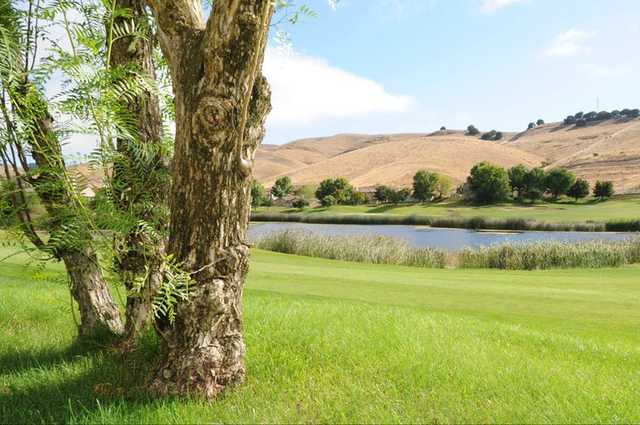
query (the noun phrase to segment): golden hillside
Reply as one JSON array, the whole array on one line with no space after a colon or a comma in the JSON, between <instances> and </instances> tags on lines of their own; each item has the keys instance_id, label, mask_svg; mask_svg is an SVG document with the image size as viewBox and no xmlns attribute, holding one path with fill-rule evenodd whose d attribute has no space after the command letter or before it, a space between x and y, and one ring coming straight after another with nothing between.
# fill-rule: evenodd
<instances>
[{"instance_id":1,"label":"golden hillside","mask_svg":"<svg viewBox=\"0 0 640 425\"><path fill-rule=\"evenodd\" d=\"M553 123L517 134L507 132L501 142L484 141L477 137L465 136L462 131L437 132L429 134L362 135L343 134L330 137L300 140L280 146L264 145L258 153L255 169L256 177L266 185L271 185L278 176L289 175L296 185L317 183L327 177L344 176L359 188L384 184L396 186L409 186L416 171L420 169L428 169L448 175L456 182L463 182L471 167L477 162L488 161L507 167L520 163L532 166L563 166L592 182L598 179L613 180L619 193L640 191L640 119L622 122L610 120L582 128Z\"/></svg>"}]
</instances>

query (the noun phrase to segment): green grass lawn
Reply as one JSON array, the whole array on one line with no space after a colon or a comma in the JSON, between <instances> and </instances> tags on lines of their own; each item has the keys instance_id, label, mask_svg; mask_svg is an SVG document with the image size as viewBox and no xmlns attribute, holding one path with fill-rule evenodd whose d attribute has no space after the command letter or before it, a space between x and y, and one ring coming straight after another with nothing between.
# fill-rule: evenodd
<instances>
[{"instance_id":1,"label":"green grass lawn","mask_svg":"<svg viewBox=\"0 0 640 425\"><path fill-rule=\"evenodd\" d=\"M0 265L0 423L13 422L201 423L206 422L536 422L640 422L640 268L527 272L483 270L429 270L416 268L348 263L254 251L245 299L248 375L246 384L229 391L215 403L175 399L151 400L143 397L144 379L154 354L153 336L146 337L141 351L127 358L74 345L75 334L68 295L59 266L37 272L25 269L22 257L13 257Z\"/></svg>"},{"instance_id":2,"label":"green grass lawn","mask_svg":"<svg viewBox=\"0 0 640 425\"><path fill-rule=\"evenodd\" d=\"M542 202L531 204L508 203L486 206L472 206L458 202L429 203L425 204L346 206L335 206L327 208L308 208L301 211L306 214L379 214L420 215L436 217L470 217L481 216L493 219L519 218L560 223L567 223L591 221L596 222L605 222L610 220L627 219L638 219L640 215L640 196L618 196L603 202L591 200L576 203L571 200L565 200L557 202ZM257 212L300 212L300 210L277 207L262 207L255 210Z\"/></svg>"}]
</instances>

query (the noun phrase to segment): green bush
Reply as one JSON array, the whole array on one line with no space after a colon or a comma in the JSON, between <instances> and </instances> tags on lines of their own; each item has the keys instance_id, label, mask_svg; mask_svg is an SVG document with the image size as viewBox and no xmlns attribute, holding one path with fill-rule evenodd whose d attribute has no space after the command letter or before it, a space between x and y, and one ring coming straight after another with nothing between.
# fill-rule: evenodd
<instances>
[{"instance_id":1,"label":"green bush","mask_svg":"<svg viewBox=\"0 0 640 425\"><path fill-rule=\"evenodd\" d=\"M321 200L321 205L324 207L329 207L337 204L337 202L336 198L332 195L326 195L328 196L324 196Z\"/></svg>"},{"instance_id":2,"label":"green bush","mask_svg":"<svg viewBox=\"0 0 640 425\"><path fill-rule=\"evenodd\" d=\"M567 195L573 198L577 201L588 196L590 192L590 186L587 180L581 179L577 179L567 193Z\"/></svg>"},{"instance_id":3,"label":"green bush","mask_svg":"<svg viewBox=\"0 0 640 425\"><path fill-rule=\"evenodd\" d=\"M264 206L267 202L268 196L266 190L262 184L257 180L253 178L251 185L251 200L252 198L251 205L254 207Z\"/></svg>"},{"instance_id":4,"label":"green bush","mask_svg":"<svg viewBox=\"0 0 640 425\"><path fill-rule=\"evenodd\" d=\"M504 201L508 198L510 190L510 185L507 171L502 167L486 162L482 162L472 167L468 181L469 187L475 202L482 204L486 204Z\"/></svg>"},{"instance_id":5,"label":"green bush","mask_svg":"<svg viewBox=\"0 0 640 425\"><path fill-rule=\"evenodd\" d=\"M365 193L357 191L353 191L349 202L350 205L362 205L367 203L368 201L367 195Z\"/></svg>"},{"instance_id":6,"label":"green bush","mask_svg":"<svg viewBox=\"0 0 640 425\"><path fill-rule=\"evenodd\" d=\"M614 195L614 189L612 181L600 181L598 180L594 187L594 196L602 200L609 198Z\"/></svg>"},{"instance_id":7,"label":"green bush","mask_svg":"<svg viewBox=\"0 0 640 425\"><path fill-rule=\"evenodd\" d=\"M306 199L302 197L299 197L292 202L292 206L295 208L301 209L309 206L309 201Z\"/></svg>"},{"instance_id":8,"label":"green bush","mask_svg":"<svg viewBox=\"0 0 640 425\"><path fill-rule=\"evenodd\" d=\"M424 202L432 199L437 189L439 177L437 173L426 170L420 170L413 176L413 197L418 200Z\"/></svg>"},{"instance_id":9,"label":"green bush","mask_svg":"<svg viewBox=\"0 0 640 425\"><path fill-rule=\"evenodd\" d=\"M332 196L335 204L348 204L351 200L353 195L354 189L344 176L333 179L329 178L322 181L318 187L315 194L316 198L324 205L326 204L323 201L325 197Z\"/></svg>"},{"instance_id":10,"label":"green bush","mask_svg":"<svg viewBox=\"0 0 640 425\"><path fill-rule=\"evenodd\" d=\"M545 123L546 122L542 119L538 119L536 123L536 125L541 126L539 125L544 125Z\"/></svg>"},{"instance_id":11,"label":"green bush","mask_svg":"<svg viewBox=\"0 0 640 425\"><path fill-rule=\"evenodd\" d=\"M479 134L480 132L474 125L470 125L467 127L467 131L466 134L471 136L475 136Z\"/></svg>"},{"instance_id":12,"label":"green bush","mask_svg":"<svg viewBox=\"0 0 640 425\"><path fill-rule=\"evenodd\" d=\"M274 185L271 190L271 194L275 197L280 199L288 195L293 192L293 187L291 179L287 176L282 176L277 179Z\"/></svg>"},{"instance_id":13,"label":"green bush","mask_svg":"<svg viewBox=\"0 0 640 425\"><path fill-rule=\"evenodd\" d=\"M569 171L563 168L555 168L549 171L545 179L545 185L548 192L556 199L568 192L576 181L575 175Z\"/></svg>"}]
</instances>

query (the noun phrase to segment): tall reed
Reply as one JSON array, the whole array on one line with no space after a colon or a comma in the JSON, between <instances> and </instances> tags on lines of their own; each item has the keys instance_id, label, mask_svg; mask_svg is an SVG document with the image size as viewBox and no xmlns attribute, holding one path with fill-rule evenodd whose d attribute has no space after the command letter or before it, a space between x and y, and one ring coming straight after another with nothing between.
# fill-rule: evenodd
<instances>
[{"instance_id":1,"label":"tall reed","mask_svg":"<svg viewBox=\"0 0 640 425\"><path fill-rule=\"evenodd\" d=\"M333 236L319 235L301 231L287 230L266 235L257 241L256 247L281 253L331 259L378 264L389 264L435 268L445 268L448 264L461 268L485 268L515 270L527 270L561 268L590 268L619 267L624 265L640 263L640 238L632 238L622 241L588 241L575 243L552 241L523 244L504 244L478 248L466 248L459 252L449 252L437 249L412 247L405 240L386 236Z\"/></svg>"},{"instance_id":2,"label":"tall reed","mask_svg":"<svg viewBox=\"0 0 640 425\"><path fill-rule=\"evenodd\" d=\"M462 268L486 268L516 270L527 270L561 268L591 268L618 267L628 264L640 263L640 238L635 238L622 241L589 241L574 243L550 241L527 244L507 244L478 248L468 248L461 251L458 257L458 266Z\"/></svg>"},{"instance_id":3,"label":"tall reed","mask_svg":"<svg viewBox=\"0 0 640 425\"><path fill-rule=\"evenodd\" d=\"M257 248L289 254L375 264L389 264L424 267L429 268L445 268L447 256L446 251L429 248L415 248L411 246L404 240L385 236L326 236L297 231L286 230L281 232L273 233L263 236L256 244Z\"/></svg>"}]
</instances>

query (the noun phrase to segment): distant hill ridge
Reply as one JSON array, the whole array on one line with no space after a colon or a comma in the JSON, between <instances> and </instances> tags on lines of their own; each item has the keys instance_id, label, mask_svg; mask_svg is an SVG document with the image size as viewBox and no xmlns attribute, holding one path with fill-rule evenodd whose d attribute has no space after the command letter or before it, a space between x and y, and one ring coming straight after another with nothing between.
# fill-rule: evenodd
<instances>
[{"instance_id":1,"label":"distant hill ridge","mask_svg":"<svg viewBox=\"0 0 640 425\"><path fill-rule=\"evenodd\" d=\"M475 136L466 135L463 130L446 130L427 133L393 134L383 135L343 134L327 137L301 139L282 145L262 145L256 156L255 175L264 185L272 185L278 176L289 175L295 185L314 184L328 177L345 176L356 186L362 188L383 184L395 186L409 186L416 171L420 169L428 169L448 175L456 182L463 182L471 167L477 162L488 161L507 167L520 163L530 166L565 167L593 183L598 179L612 180L618 193L640 193L640 119L619 120L609 119L579 127L562 123L543 124L520 133L505 132L501 141L481 141L481 133Z\"/></svg>"}]
</instances>

